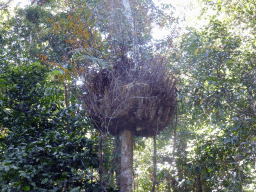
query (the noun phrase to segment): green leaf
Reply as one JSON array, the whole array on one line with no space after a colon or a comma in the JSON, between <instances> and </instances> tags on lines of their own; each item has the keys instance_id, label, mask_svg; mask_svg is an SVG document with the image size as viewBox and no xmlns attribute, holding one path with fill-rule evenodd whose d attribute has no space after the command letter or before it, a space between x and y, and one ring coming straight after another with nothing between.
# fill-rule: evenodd
<instances>
[{"instance_id":1,"label":"green leaf","mask_svg":"<svg viewBox=\"0 0 256 192\"><path fill-rule=\"evenodd\" d=\"M48 180L48 178L46 178L42 180L41 184L45 184Z\"/></svg>"},{"instance_id":2,"label":"green leaf","mask_svg":"<svg viewBox=\"0 0 256 192\"><path fill-rule=\"evenodd\" d=\"M56 75L62 74L60 70L55 70L50 73L55 76Z\"/></svg>"},{"instance_id":3,"label":"green leaf","mask_svg":"<svg viewBox=\"0 0 256 192\"><path fill-rule=\"evenodd\" d=\"M24 189L25 191L29 191L30 189L30 187L29 186L25 186Z\"/></svg>"},{"instance_id":4,"label":"green leaf","mask_svg":"<svg viewBox=\"0 0 256 192\"><path fill-rule=\"evenodd\" d=\"M80 191L80 187L75 187L77 188L73 188L70 192L79 192Z\"/></svg>"}]
</instances>

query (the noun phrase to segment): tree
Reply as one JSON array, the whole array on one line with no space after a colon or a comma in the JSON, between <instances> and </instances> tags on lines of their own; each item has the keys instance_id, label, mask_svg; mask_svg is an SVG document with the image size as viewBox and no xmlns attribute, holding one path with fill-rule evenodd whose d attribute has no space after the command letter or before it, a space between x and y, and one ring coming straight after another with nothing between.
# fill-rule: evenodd
<instances>
[{"instance_id":1,"label":"tree","mask_svg":"<svg viewBox=\"0 0 256 192\"><path fill-rule=\"evenodd\" d=\"M97 128L104 132L108 132L113 135L122 135L121 160L121 191L132 191L133 149L133 139L134 135L141 136L154 136L169 125L175 114L175 81L166 70L167 70L166 65L159 60L148 61L143 66L145 67L134 71L132 71L133 67L129 68L125 71L106 70L104 69L99 72L92 72L87 84L84 85L83 90L83 98L85 102L85 107L91 117L94 124ZM129 66L129 63L123 63L122 66ZM122 60L122 62L130 62L126 60Z\"/></svg>"},{"instance_id":2,"label":"tree","mask_svg":"<svg viewBox=\"0 0 256 192\"><path fill-rule=\"evenodd\" d=\"M72 73L73 77L83 75L86 80L82 97L86 99L85 108L90 111L95 107L100 107L93 104L104 94L105 88L109 88L109 81L115 81L111 88L114 94L118 94L115 100L119 97L122 90L114 90L118 83L118 78L123 78L123 87L127 86L132 89L127 96L132 93L132 90L144 87L146 95L138 95L146 98L146 100L157 96L162 93L156 91L150 95L146 90L147 83L151 86L153 82L150 83L145 79L150 78L165 87L164 89L169 89L166 96L162 96L163 101L167 97L172 98L164 105L159 103L158 107L152 104L152 111L157 110L151 114L152 130L148 129L143 125L141 117L138 117L140 122L138 126L142 126L147 130L145 135L151 136L157 133L164 128L172 118L172 114L174 107L172 101L174 92L175 80L167 75L166 63L159 61L165 59L160 57L158 62L156 57L153 63L147 60L148 64L143 66L144 62L144 55L136 50L137 44L144 46L150 39L151 20L146 16L149 11L145 9L146 3L134 1L128 7L127 1L122 4L120 3L107 1L102 4L95 4L95 2L88 3L76 2L69 1L72 7L67 14L60 15L61 17L55 17L53 24L54 34L61 37L70 49L69 54L64 55L59 63L51 63L59 67L67 73ZM132 148L133 132L136 129L135 122L128 122L125 126L132 131L123 131L123 153L131 157L126 160L124 154L121 160L122 168L124 175L121 174L121 187L123 191L131 190L132 179ZM144 26L138 24L139 28L130 30L131 22L127 19L127 15L131 14L131 9L135 18L134 22L142 22L145 18L148 22L144 22ZM139 101L131 95L129 97L121 98L122 104L121 109L125 105L129 106L134 100L142 105L143 101ZM113 111L110 111L111 115L104 120L104 126L107 126L106 120L110 122L114 119L118 119ZM107 10L114 10L116 15L108 14L111 13L96 9L104 4ZM153 122L154 117L154 113L158 113L160 119L162 114L166 113L161 120L157 120L161 126ZM115 102L108 110L112 110L116 108L118 113L119 108ZM138 61L143 69L132 72L132 68L138 68ZM97 114L99 119L95 121L99 122L106 117L101 114ZM105 131L105 127L95 124L100 130ZM149 63L154 65L156 63L158 67L151 67L147 69ZM98 76L92 68L101 71ZM158 76L151 74L150 69L156 73L159 72ZM102 106L106 105L111 101L101 102ZM132 54L133 61L127 57L128 54ZM118 128L113 135L118 135L120 131ZM129 151L125 152L125 146L129 146ZM137 18L139 10L144 10ZM144 52L148 55L154 55L148 51ZM91 98L95 93L99 98ZM142 107L139 113L143 113L145 109ZM143 131L134 133L144 135ZM104 19L109 18L108 22L102 20L104 15ZM125 189L128 180L129 189ZM130 175L124 174L127 169ZM129 73L133 77L136 81L129 77ZM103 107L100 113L105 113ZM91 117L94 118L95 114L91 113ZM118 21L117 16L123 18ZM68 63L69 68L63 66ZM104 34L106 38L101 38ZM127 104L126 99L127 99L130 104ZM159 78L160 73L163 77ZM136 76L141 75L140 79ZM102 34L100 37L99 30ZM152 128L153 124L156 128ZM129 160L129 164L125 163ZM89 11L93 8L94 11ZM140 58L139 54L143 55ZM43 60L49 63L47 60Z\"/></svg>"},{"instance_id":3,"label":"tree","mask_svg":"<svg viewBox=\"0 0 256 192\"><path fill-rule=\"evenodd\" d=\"M246 189L251 190L255 190L252 181L256 174L250 171L250 167L254 164L255 160L250 157L254 154L254 145L255 123L255 109L254 105L255 97L254 84L255 64L254 60L255 54L253 55L250 47L255 39L254 32L251 33L251 38L245 37L239 32L241 28L238 24L234 31L234 23L237 23L236 17L219 16L218 10L216 14L208 17L210 22L201 30L190 28L188 33L184 34L181 40L180 52L174 54L177 63L176 67L176 71L180 76L180 87L178 92L179 98L181 118L180 129L178 144L177 179L180 184L178 190L186 190L209 191L221 189L226 190L241 191ZM228 10L232 9L229 5L216 2L211 2L216 10L222 8ZM247 23L248 29L254 21ZM239 4L238 8L233 11L242 9Z\"/></svg>"},{"instance_id":4,"label":"tree","mask_svg":"<svg viewBox=\"0 0 256 192\"><path fill-rule=\"evenodd\" d=\"M20 66L14 67L10 65L4 67L4 72L1 76L1 88L2 88L0 112L1 119L0 124L1 129L0 148L1 157L0 170L0 178L1 182L0 187L1 191L17 190L21 191L64 191L77 191L84 189L87 191L97 191L98 184L91 174L91 168L96 168L98 165L95 143L90 139L85 136L90 123L84 112L73 106L62 109L62 103L59 99L60 90L52 86L49 82L49 69L38 63L33 64L24 64Z\"/></svg>"},{"instance_id":5,"label":"tree","mask_svg":"<svg viewBox=\"0 0 256 192\"><path fill-rule=\"evenodd\" d=\"M42 3L35 7L31 7L17 12L16 18L11 19L8 24L10 31L4 31L5 46L9 52L8 60L21 64L23 63L24 59L28 61L35 61L39 58L50 67L54 69L52 75L62 83L58 85L60 89L64 89L64 99L66 107L74 103L73 91L77 91L77 87L75 87L76 79L85 79L85 83L89 83L94 73L92 69L109 71L117 78L122 78L128 82L123 82L125 87L131 91L142 88L146 90L146 86L145 79L150 76L159 80L162 79L150 74L150 70L157 72L156 68L152 67L147 71L146 61L150 58L155 58L154 62L149 61L148 64L155 63L160 66L160 74L163 74L161 70L165 70L166 62L156 61L157 59L161 60L162 56L154 57L153 46L148 46L152 38L150 34L153 23L163 26L173 22L173 18L166 16L162 10L156 8L152 1L134 1L89 1L85 2L79 1L58 1L58 4L48 3ZM118 163L118 154L112 152L112 146L105 154L104 147L104 143L111 144L112 138L103 142L103 174L111 173L111 161L115 159ZM167 125L166 120L171 116L169 112L161 112L161 108L155 109L163 119L155 121L164 124L158 127L153 121L151 127L153 131L145 130L140 133L136 130L135 135L144 132L148 135L152 136L157 133ZM49 7L57 7L54 14L49 12ZM130 79L126 79L129 74L137 78L134 82ZM148 97L157 97L157 90L154 95L147 95L145 98L145 104ZM132 68L136 69L140 66L143 70L135 72ZM104 187L109 186L107 179L105 179ZM142 128L142 119L138 128ZM153 126L160 128L157 132ZM69 134L69 126L67 125L67 131ZM142 106L139 113L144 110ZM136 77L141 74L141 79ZM175 80L171 78L174 82L171 86L175 84ZM166 110L167 106L161 106ZM168 103L169 107L174 104ZM113 157L107 155L112 153ZM115 149L119 149L116 145ZM24 53L27 54L24 58ZM86 91L81 92L86 94Z\"/></svg>"}]
</instances>

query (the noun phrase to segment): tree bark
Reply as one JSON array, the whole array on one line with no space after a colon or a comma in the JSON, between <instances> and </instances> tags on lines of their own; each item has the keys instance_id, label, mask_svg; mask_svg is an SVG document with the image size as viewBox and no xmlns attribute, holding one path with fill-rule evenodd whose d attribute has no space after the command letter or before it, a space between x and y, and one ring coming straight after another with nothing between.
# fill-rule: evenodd
<instances>
[{"instance_id":1,"label":"tree bark","mask_svg":"<svg viewBox=\"0 0 256 192\"><path fill-rule=\"evenodd\" d=\"M103 185L103 170L102 166L103 166L102 149L102 134L100 131L99 136L99 142L98 149L99 165L99 177L101 189L100 191L103 191L104 186Z\"/></svg>"},{"instance_id":2,"label":"tree bark","mask_svg":"<svg viewBox=\"0 0 256 192\"><path fill-rule=\"evenodd\" d=\"M114 159L115 166L116 180L116 184L119 189L120 187L120 183L121 165L120 167L121 161L121 141L119 137L119 135L115 136L115 150L114 154L115 160Z\"/></svg>"},{"instance_id":3,"label":"tree bark","mask_svg":"<svg viewBox=\"0 0 256 192\"><path fill-rule=\"evenodd\" d=\"M128 130L125 130L121 133L122 137L121 156L121 177L120 182L121 192L132 192L133 171L133 140L134 134L132 131Z\"/></svg>"},{"instance_id":4,"label":"tree bark","mask_svg":"<svg viewBox=\"0 0 256 192\"><path fill-rule=\"evenodd\" d=\"M68 94L67 85L64 79L63 83L64 81L64 91L65 97L65 101L66 109L69 105L68 100Z\"/></svg>"},{"instance_id":5,"label":"tree bark","mask_svg":"<svg viewBox=\"0 0 256 192\"><path fill-rule=\"evenodd\" d=\"M167 192L171 192L171 187L170 180L170 176L168 175L166 179L167 179Z\"/></svg>"},{"instance_id":6,"label":"tree bark","mask_svg":"<svg viewBox=\"0 0 256 192\"><path fill-rule=\"evenodd\" d=\"M156 167L157 169L156 164L156 136L153 137L154 143L154 149L153 164L153 183L152 190L150 191L155 192L155 185L157 184L156 177Z\"/></svg>"},{"instance_id":7,"label":"tree bark","mask_svg":"<svg viewBox=\"0 0 256 192\"><path fill-rule=\"evenodd\" d=\"M196 181L197 188L197 192L203 192L203 190L201 180L200 174L199 173L196 179L197 183Z\"/></svg>"}]
</instances>

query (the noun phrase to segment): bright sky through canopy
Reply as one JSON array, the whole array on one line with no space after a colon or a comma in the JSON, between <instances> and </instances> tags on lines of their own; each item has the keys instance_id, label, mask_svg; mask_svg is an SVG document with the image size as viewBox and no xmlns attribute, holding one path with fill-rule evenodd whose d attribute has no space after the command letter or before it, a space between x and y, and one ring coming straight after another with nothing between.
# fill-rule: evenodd
<instances>
[{"instance_id":1,"label":"bright sky through canopy","mask_svg":"<svg viewBox=\"0 0 256 192\"><path fill-rule=\"evenodd\" d=\"M180 28L183 28L185 25L194 26L193 18L197 17L198 12L199 12L197 8L197 1L195 0L153 0L156 6L161 6L161 4L169 4L174 7L174 9L170 9L169 14L171 14L171 11L174 11L174 15L172 15L176 18L178 17L180 18L179 22ZM152 31L153 38L156 40L164 39L172 35L172 29L162 28L155 26ZM31 0L12 0L10 4L11 9L14 9L17 5L21 8L23 8L30 4L31 4ZM5 4L9 0L2 0ZM167 12L168 14L168 10L166 10Z\"/></svg>"},{"instance_id":2,"label":"bright sky through canopy","mask_svg":"<svg viewBox=\"0 0 256 192\"><path fill-rule=\"evenodd\" d=\"M14 7L19 6L21 8L23 8L27 5L31 4L31 0L12 0L10 3L10 5L11 9L16 8ZM6 3L10 0L1 0L0 2L2 2Z\"/></svg>"},{"instance_id":3,"label":"bright sky through canopy","mask_svg":"<svg viewBox=\"0 0 256 192\"><path fill-rule=\"evenodd\" d=\"M196 19L192 19L197 17L199 12L199 7L196 0L153 0L153 1L156 5L157 6L161 6L161 4L169 4L174 7L173 8L169 13L171 14L171 11L174 11L174 15L172 15L176 18L179 18L179 24L180 28L184 28L185 25L191 26L195 26L193 20L197 20ZM171 35L171 33L170 29L167 29L156 27L153 30L153 38L156 39L163 39L167 37L169 35Z\"/></svg>"}]
</instances>

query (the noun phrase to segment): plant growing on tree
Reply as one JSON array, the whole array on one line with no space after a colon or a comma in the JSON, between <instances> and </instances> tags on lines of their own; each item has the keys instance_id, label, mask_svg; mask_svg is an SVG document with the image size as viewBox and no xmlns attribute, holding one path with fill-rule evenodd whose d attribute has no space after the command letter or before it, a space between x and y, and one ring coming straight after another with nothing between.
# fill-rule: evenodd
<instances>
[{"instance_id":1,"label":"plant growing on tree","mask_svg":"<svg viewBox=\"0 0 256 192\"><path fill-rule=\"evenodd\" d=\"M152 59L142 64L140 68L133 70L134 63L125 57L118 63L118 67L123 66L123 71L115 67L108 69L103 69L99 71L91 71L85 78L89 80L83 87L83 93L82 97L85 103L85 107L93 122L96 127L103 132L107 132L113 135L122 135L121 176L121 191L132 191L133 153L133 136L154 136L169 125L175 114L175 85L176 81L168 71L164 58Z\"/></svg>"}]
</instances>

